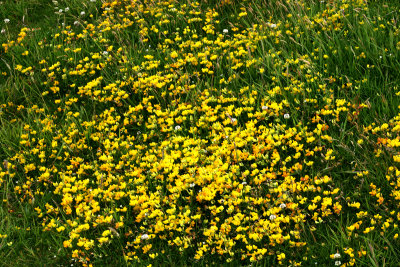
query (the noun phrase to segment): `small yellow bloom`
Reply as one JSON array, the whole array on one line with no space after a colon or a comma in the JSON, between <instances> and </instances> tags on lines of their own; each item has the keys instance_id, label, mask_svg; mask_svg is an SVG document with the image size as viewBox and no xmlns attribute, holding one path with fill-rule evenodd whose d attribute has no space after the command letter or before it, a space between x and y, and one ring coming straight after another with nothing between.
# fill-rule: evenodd
<instances>
[{"instance_id":1,"label":"small yellow bloom","mask_svg":"<svg viewBox=\"0 0 400 267\"><path fill-rule=\"evenodd\" d=\"M175 51L173 51L170 56L172 57L170 58L174 58L174 59L178 57L178 53Z\"/></svg>"},{"instance_id":2,"label":"small yellow bloom","mask_svg":"<svg viewBox=\"0 0 400 267\"><path fill-rule=\"evenodd\" d=\"M278 255L277 256L278 261L280 261L284 259L286 258L284 257L286 257L284 253L282 253Z\"/></svg>"}]
</instances>

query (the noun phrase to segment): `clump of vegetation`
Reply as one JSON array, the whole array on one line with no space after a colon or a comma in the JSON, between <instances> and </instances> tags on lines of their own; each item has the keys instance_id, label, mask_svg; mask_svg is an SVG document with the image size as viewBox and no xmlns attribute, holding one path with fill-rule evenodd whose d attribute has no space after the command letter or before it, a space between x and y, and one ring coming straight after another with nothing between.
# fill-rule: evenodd
<instances>
[{"instance_id":1,"label":"clump of vegetation","mask_svg":"<svg viewBox=\"0 0 400 267\"><path fill-rule=\"evenodd\" d=\"M236 265L261 264L295 266L325 265L366 266L392 265L399 261L400 151L399 74L400 30L398 24L399 7L396 1L335 0L327 1L293 0L255 1L91 0L87 1L11 1L0 4L0 12L5 19L1 22L0 141L0 192L2 196L0 234L0 254L6 265L52 264L93 266L110 264L129 265Z\"/></svg>"}]
</instances>

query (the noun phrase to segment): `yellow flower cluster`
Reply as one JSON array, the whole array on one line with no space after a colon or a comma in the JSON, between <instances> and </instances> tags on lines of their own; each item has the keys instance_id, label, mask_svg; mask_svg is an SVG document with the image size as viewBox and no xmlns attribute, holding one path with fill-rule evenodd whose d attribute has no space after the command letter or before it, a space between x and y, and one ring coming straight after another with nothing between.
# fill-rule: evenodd
<instances>
[{"instance_id":1,"label":"yellow flower cluster","mask_svg":"<svg viewBox=\"0 0 400 267\"><path fill-rule=\"evenodd\" d=\"M208 255L215 255L227 262L238 259L251 263L273 255L277 264L301 265L291 251L307 251L302 236L322 223L335 221L345 209L359 209L356 222L346 229L348 235L367 234L377 230L384 234L396 228L400 213L392 211L386 216L364 212L360 203L343 197L339 185L328 172L339 165L337 159L340 155L333 144L342 124L357 125L359 113L368 106L336 97L336 78L326 76L315 64L330 57L320 54L318 47L309 54L287 55L273 46L300 36L300 28L289 28L289 23L299 19L309 31L341 31L348 11L355 7L366 8L364 1L341 1L341 7L325 9L311 18L288 16L287 25L277 21L246 26L241 21L252 13L243 5L225 28L220 9L232 5L231 1L223 1L214 8L205 8L200 1L104 1L101 20L94 24L84 23L80 29L69 26L60 29L50 42L39 42L41 49L52 49L63 56L39 59L35 67L18 64L13 68L23 77L28 75L43 80L41 96L49 103L46 107L33 106L20 108L35 119L24 125L19 140L21 147L0 170L0 182L5 183L8 177L21 181L13 187L20 199L33 204L44 231L53 231L65 236L63 244L72 257L87 265L96 257L99 248L121 244L124 260L137 262L158 257L164 253L159 247L170 246L180 253L190 253L193 263ZM366 127L365 132L374 135L384 134L377 139L376 156L384 152L392 153L400 144L397 134L400 128L400 115L388 124ZM398 207L400 195L399 169L394 165L388 168L387 179L392 187L389 197L372 182L369 187L378 207ZM24 42L26 28L16 41L3 45L7 54ZM355 255L365 256L365 251L356 251L349 247L342 251L349 258L348 265L353 265ZM370 173L360 171L355 178L360 179ZM400 162L400 156L393 152L393 162ZM24 52L26 57L32 56L28 49ZM298 1L304 8L307 1ZM17 108L10 104L3 109Z\"/></svg>"}]
</instances>

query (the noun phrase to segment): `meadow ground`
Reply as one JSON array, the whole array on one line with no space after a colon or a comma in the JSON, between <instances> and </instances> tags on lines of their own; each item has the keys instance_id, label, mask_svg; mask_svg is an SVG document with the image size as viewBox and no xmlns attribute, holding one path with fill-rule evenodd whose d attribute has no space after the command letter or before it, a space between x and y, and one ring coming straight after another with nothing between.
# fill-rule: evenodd
<instances>
[{"instance_id":1,"label":"meadow ground","mask_svg":"<svg viewBox=\"0 0 400 267\"><path fill-rule=\"evenodd\" d=\"M400 5L397 0L254 0L250 1L216 0L101 0L3 0L0 4L0 196L0 257L3 266L291 266L396 266L400 261L399 221L400 217Z\"/></svg>"}]
</instances>

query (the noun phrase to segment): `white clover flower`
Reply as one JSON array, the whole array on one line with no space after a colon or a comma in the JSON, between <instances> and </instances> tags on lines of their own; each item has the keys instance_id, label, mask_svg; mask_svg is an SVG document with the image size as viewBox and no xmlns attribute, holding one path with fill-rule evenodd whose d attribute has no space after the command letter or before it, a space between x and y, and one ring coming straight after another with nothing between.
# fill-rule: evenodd
<instances>
[{"instance_id":1,"label":"white clover flower","mask_svg":"<svg viewBox=\"0 0 400 267\"><path fill-rule=\"evenodd\" d=\"M86 14L85 11L83 11L79 13L81 14L79 15L84 16Z\"/></svg>"},{"instance_id":2,"label":"white clover flower","mask_svg":"<svg viewBox=\"0 0 400 267\"><path fill-rule=\"evenodd\" d=\"M195 187L195 183L191 183L188 185L192 188Z\"/></svg>"},{"instance_id":3,"label":"white clover flower","mask_svg":"<svg viewBox=\"0 0 400 267\"><path fill-rule=\"evenodd\" d=\"M4 18L4 21L6 24L10 22L10 19L6 18L5 20Z\"/></svg>"},{"instance_id":4,"label":"white clover flower","mask_svg":"<svg viewBox=\"0 0 400 267\"><path fill-rule=\"evenodd\" d=\"M237 119L235 118L231 118L231 123L233 123L237 121Z\"/></svg>"},{"instance_id":5,"label":"white clover flower","mask_svg":"<svg viewBox=\"0 0 400 267\"><path fill-rule=\"evenodd\" d=\"M59 11L57 12L62 13L63 11L63 9L59 9Z\"/></svg>"},{"instance_id":6,"label":"white clover flower","mask_svg":"<svg viewBox=\"0 0 400 267\"><path fill-rule=\"evenodd\" d=\"M92 1L92 3L97 1L95 0L90 0L91 3Z\"/></svg>"},{"instance_id":7,"label":"white clover flower","mask_svg":"<svg viewBox=\"0 0 400 267\"><path fill-rule=\"evenodd\" d=\"M141 240L146 240L150 237L149 236L148 234L144 234L141 236Z\"/></svg>"},{"instance_id":8,"label":"white clover flower","mask_svg":"<svg viewBox=\"0 0 400 267\"><path fill-rule=\"evenodd\" d=\"M341 258L341 255L339 253L335 253L337 254L334 254L333 258L336 259Z\"/></svg>"},{"instance_id":9,"label":"white clover flower","mask_svg":"<svg viewBox=\"0 0 400 267\"><path fill-rule=\"evenodd\" d=\"M178 125L175 126L175 131L177 131L181 129L182 128Z\"/></svg>"},{"instance_id":10,"label":"white clover flower","mask_svg":"<svg viewBox=\"0 0 400 267\"><path fill-rule=\"evenodd\" d=\"M67 12L71 9L68 7L67 7L65 8L65 12Z\"/></svg>"},{"instance_id":11,"label":"white clover flower","mask_svg":"<svg viewBox=\"0 0 400 267\"><path fill-rule=\"evenodd\" d=\"M335 266L340 266L341 265L341 261L335 261Z\"/></svg>"},{"instance_id":12,"label":"white clover flower","mask_svg":"<svg viewBox=\"0 0 400 267\"><path fill-rule=\"evenodd\" d=\"M277 216L273 214L269 216L269 219L272 221L276 219L277 217Z\"/></svg>"},{"instance_id":13,"label":"white clover flower","mask_svg":"<svg viewBox=\"0 0 400 267\"><path fill-rule=\"evenodd\" d=\"M289 119L290 117L291 116L287 113L285 114L284 115L284 119Z\"/></svg>"},{"instance_id":14,"label":"white clover flower","mask_svg":"<svg viewBox=\"0 0 400 267\"><path fill-rule=\"evenodd\" d=\"M226 34L230 31L227 29L223 29L223 33Z\"/></svg>"},{"instance_id":15,"label":"white clover flower","mask_svg":"<svg viewBox=\"0 0 400 267\"><path fill-rule=\"evenodd\" d=\"M262 110L267 110L268 108L268 106L262 106Z\"/></svg>"},{"instance_id":16,"label":"white clover flower","mask_svg":"<svg viewBox=\"0 0 400 267\"><path fill-rule=\"evenodd\" d=\"M286 208L286 204L285 203L281 203L279 207L282 209Z\"/></svg>"},{"instance_id":17,"label":"white clover flower","mask_svg":"<svg viewBox=\"0 0 400 267\"><path fill-rule=\"evenodd\" d=\"M108 51L103 51L102 54L106 56L107 54L108 56Z\"/></svg>"},{"instance_id":18,"label":"white clover flower","mask_svg":"<svg viewBox=\"0 0 400 267\"><path fill-rule=\"evenodd\" d=\"M80 23L78 21L74 21L74 25L76 26Z\"/></svg>"},{"instance_id":19,"label":"white clover flower","mask_svg":"<svg viewBox=\"0 0 400 267\"><path fill-rule=\"evenodd\" d=\"M272 28L276 28L278 26L275 24L270 24L269 26Z\"/></svg>"},{"instance_id":20,"label":"white clover flower","mask_svg":"<svg viewBox=\"0 0 400 267\"><path fill-rule=\"evenodd\" d=\"M244 181L243 180L242 185L247 185L247 183L248 182Z\"/></svg>"},{"instance_id":21,"label":"white clover flower","mask_svg":"<svg viewBox=\"0 0 400 267\"><path fill-rule=\"evenodd\" d=\"M1 34L4 34L6 31L3 27L1 30Z\"/></svg>"}]
</instances>

